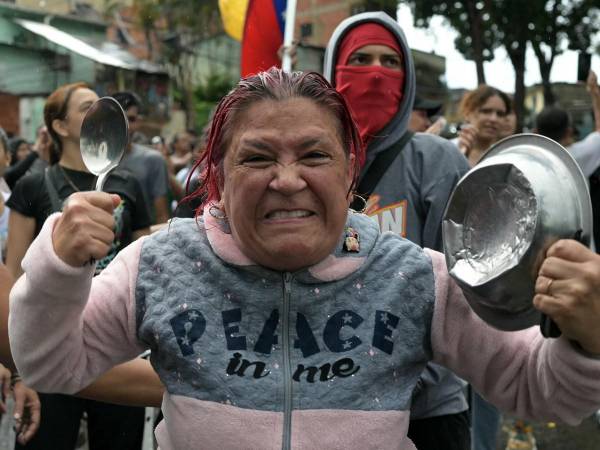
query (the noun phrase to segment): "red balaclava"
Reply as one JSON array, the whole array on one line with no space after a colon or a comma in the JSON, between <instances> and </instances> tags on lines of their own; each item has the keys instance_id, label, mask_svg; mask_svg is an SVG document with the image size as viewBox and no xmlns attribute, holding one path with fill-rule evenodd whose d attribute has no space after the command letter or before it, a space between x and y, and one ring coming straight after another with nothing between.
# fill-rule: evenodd
<instances>
[{"instance_id":1,"label":"red balaclava","mask_svg":"<svg viewBox=\"0 0 600 450\"><path fill-rule=\"evenodd\" d=\"M344 37L339 47L335 70L335 77L336 89L345 99L349 105L354 119L357 124L363 142L366 146L376 134L385 127L397 112L403 93L404 78L405 74L404 69L394 70L380 66L347 66L350 57L356 50L367 45L385 45L404 57L397 39L388 29L381 25L373 23L365 23L354 28Z\"/></svg>"}]
</instances>

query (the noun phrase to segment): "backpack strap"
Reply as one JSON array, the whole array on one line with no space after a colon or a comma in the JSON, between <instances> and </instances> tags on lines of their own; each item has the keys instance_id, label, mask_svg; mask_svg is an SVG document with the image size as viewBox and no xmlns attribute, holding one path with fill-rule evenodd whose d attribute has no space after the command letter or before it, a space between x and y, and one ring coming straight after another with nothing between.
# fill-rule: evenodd
<instances>
[{"instance_id":1,"label":"backpack strap","mask_svg":"<svg viewBox=\"0 0 600 450\"><path fill-rule=\"evenodd\" d=\"M356 191L362 198L355 198L351 204L351 208L357 211L363 210L366 205L362 203L364 198L365 203L373 192L377 184L386 172L396 158L414 135L414 132L407 130L403 136L391 147L377 154L372 163L360 179L358 187Z\"/></svg>"},{"instance_id":2,"label":"backpack strap","mask_svg":"<svg viewBox=\"0 0 600 450\"><path fill-rule=\"evenodd\" d=\"M53 213L62 211L63 204L60 199L56 188L51 178L50 171L50 167L46 167L44 174L44 178L47 192L48 192L50 200Z\"/></svg>"},{"instance_id":3,"label":"backpack strap","mask_svg":"<svg viewBox=\"0 0 600 450\"><path fill-rule=\"evenodd\" d=\"M589 177L589 189L592 208L593 226L593 237L596 248L596 252L600 254L600 167Z\"/></svg>"}]
</instances>

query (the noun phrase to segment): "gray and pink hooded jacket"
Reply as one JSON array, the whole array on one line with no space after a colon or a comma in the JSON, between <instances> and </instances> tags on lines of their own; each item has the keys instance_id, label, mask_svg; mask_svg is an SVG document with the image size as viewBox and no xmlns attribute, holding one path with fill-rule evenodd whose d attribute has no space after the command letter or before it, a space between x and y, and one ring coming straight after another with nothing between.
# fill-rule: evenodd
<instances>
[{"instance_id":1,"label":"gray and pink hooded jacket","mask_svg":"<svg viewBox=\"0 0 600 450\"><path fill-rule=\"evenodd\" d=\"M146 349L151 349L151 362L166 388L162 407L164 419L155 430L160 449L415 449L406 436L412 391L427 361L431 360L451 368L502 409L522 417L578 423L600 405L600 361L579 353L566 339L544 340L537 328L508 334L491 328L473 314L456 284L448 276L442 254L423 249L392 233L381 233L370 218L349 212L347 225L359 234L359 253L344 252L342 235L336 250L319 264L294 273L280 273L258 266L242 254L225 227L207 214L203 222L190 219L175 220L168 229L132 243L95 279L92 266L74 268L59 260L53 249L51 233L58 215L51 216L23 260L24 273L11 292L10 335L15 362L26 383L41 392L76 393L114 365L134 358Z\"/></svg>"}]
</instances>

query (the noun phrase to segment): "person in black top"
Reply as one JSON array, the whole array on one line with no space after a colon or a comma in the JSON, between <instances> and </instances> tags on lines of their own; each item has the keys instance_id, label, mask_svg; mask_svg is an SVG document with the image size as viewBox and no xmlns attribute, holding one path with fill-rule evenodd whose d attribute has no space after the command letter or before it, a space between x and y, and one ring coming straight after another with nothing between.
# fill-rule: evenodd
<instances>
[{"instance_id":1,"label":"person in black top","mask_svg":"<svg viewBox=\"0 0 600 450\"><path fill-rule=\"evenodd\" d=\"M7 254L7 265L15 278L21 275L20 263L25 252L41 228L47 216L59 210L61 205L52 205L48 189L48 185L56 191L60 200L64 201L73 192L93 189L95 184L95 176L88 172L81 157L79 146L79 134L84 116L88 109L99 97L83 84L73 84L60 87L49 97L44 110L45 121L53 142L53 148L50 156L52 166L44 173L33 173L25 176L17 183L7 204L11 210ZM116 210L117 234L109 260L99 262L99 268L105 267L118 251L142 235L149 234L150 219L148 207L144 200L140 185L135 178L124 171L116 170L107 178L105 191L121 195L123 204Z\"/></svg>"},{"instance_id":2,"label":"person in black top","mask_svg":"<svg viewBox=\"0 0 600 450\"><path fill-rule=\"evenodd\" d=\"M80 152L79 144L81 125L87 111L99 97L83 83L75 83L60 87L48 97L44 110L44 120L52 140L53 146L50 156L50 167L44 172L29 173L18 181L7 203L10 209L7 266L15 278L21 275L21 261L27 249L49 215L62 209L62 205L74 191L93 190L97 178L87 171ZM144 419L144 409L108 404L65 395L49 394L40 394L42 409L40 430L26 446L16 445L16 449L40 449L73 450L76 444L81 416L85 410L88 417L88 437L90 450L110 449L121 450L140 449L143 435ZM115 238L108 256L97 262L96 271L101 271L120 250L139 237L149 234L151 221L148 207L144 199L139 183L129 172L116 170L107 177L104 191L120 195L122 201L115 211Z\"/></svg>"}]
</instances>

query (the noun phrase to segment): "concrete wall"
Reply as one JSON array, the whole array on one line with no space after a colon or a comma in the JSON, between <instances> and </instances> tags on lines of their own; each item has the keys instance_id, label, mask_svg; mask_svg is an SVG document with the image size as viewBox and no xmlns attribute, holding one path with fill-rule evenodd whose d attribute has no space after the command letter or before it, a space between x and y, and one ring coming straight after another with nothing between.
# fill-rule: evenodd
<instances>
[{"instance_id":1,"label":"concrete wall","mask_svg":"<svg viewBox=\"0 0 600 450\"><path fill-rule=\"evenodd\" d=\"M21 97L19 103L19 135L31 142L35 141L37 128L44 123L43 116L43 110L46 97L42 96L40 97Z\"/></svg>"},{"instance_id":2,"label":"concrete wall","mask_svg":"<svg viewBox=\"0 0 600 450\"><path fill-rule=\"evenodd\" d=\"M585 136L594 129L591 98L583 83L573 83L559 82L552 84L553 92L555 96L557 106L567 111L570 115L573 125L581 137ZM535 117L545 106L542 86L538 84L528 88L526 93L525 104L530 113L529 119L533 123Z\"/></svg>"}]
</instances>

